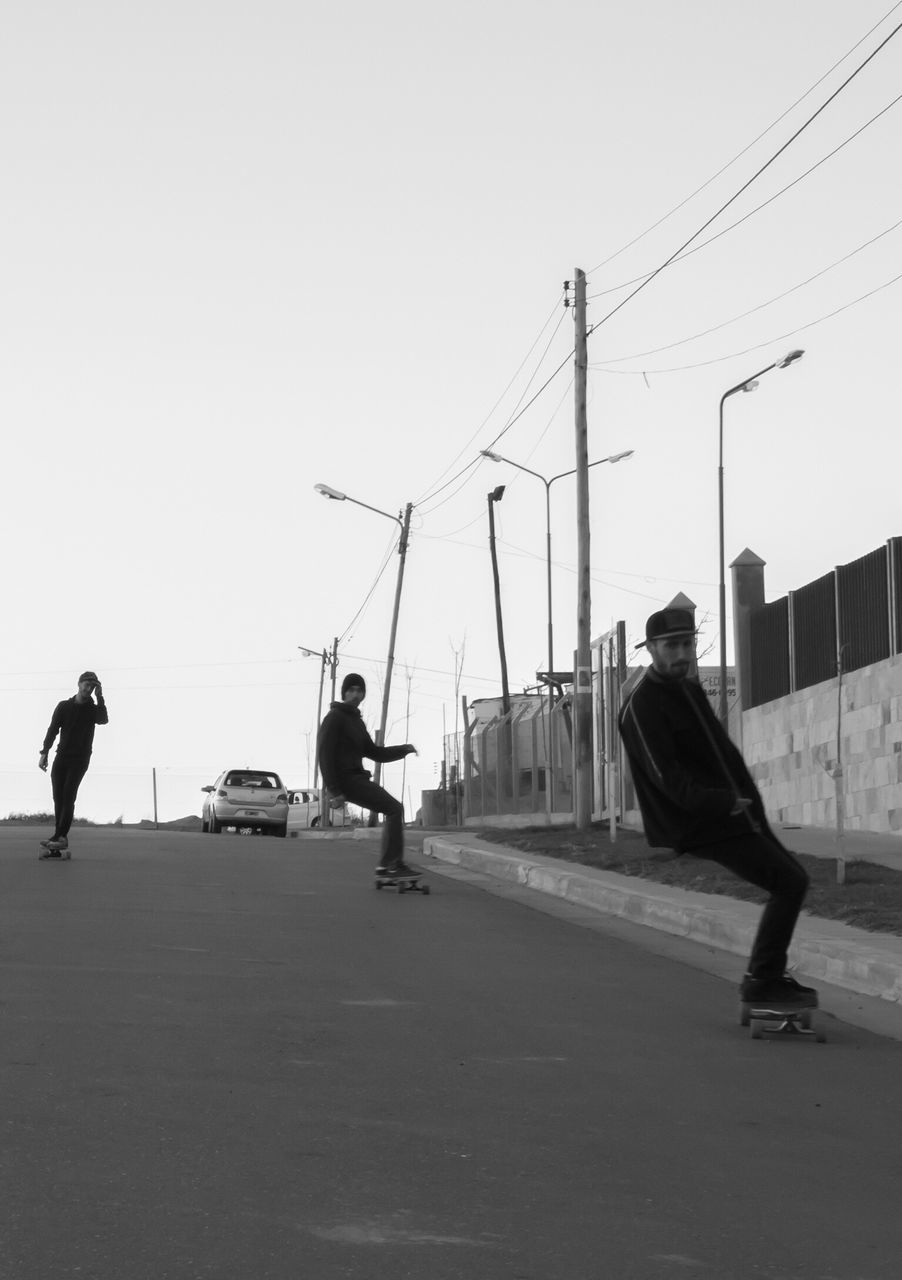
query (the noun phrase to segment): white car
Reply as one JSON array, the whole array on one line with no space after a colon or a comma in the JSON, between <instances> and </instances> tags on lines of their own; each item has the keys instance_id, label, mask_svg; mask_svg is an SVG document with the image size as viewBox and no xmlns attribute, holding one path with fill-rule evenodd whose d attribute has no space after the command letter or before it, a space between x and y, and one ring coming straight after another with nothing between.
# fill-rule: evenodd
<instances>
[{"instance_id":1,"label":"white car","mask_svg":"<svg viewBox=\"0 0 902 1280\"><path fill-rule=\"evenodd\" d=\"M321 824L321 802L319 789L313 788L288 790L288 831L318 828ZM346 806L331 810L332 826L345 826L349 819Z\"/></svg>"},{"instance_id":2,"label":"white car","mask_svg":"<svg viewBox=\"0 0 902 1280\"><path fill-rule=\"evenodd\" d=\"M214 783L201 789L207 794L202 807L202 831L216 834L227 827L258 829L264 834L286 837L289 809L287 792L278 774L269 771L246 768L225 770Z\"/></svg>"}]
</instances>

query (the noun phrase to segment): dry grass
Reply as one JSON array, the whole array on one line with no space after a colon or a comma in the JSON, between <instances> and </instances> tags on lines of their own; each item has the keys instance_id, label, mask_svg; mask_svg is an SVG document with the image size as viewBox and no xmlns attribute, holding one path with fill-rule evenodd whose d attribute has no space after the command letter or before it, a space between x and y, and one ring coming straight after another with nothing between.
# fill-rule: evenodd
<instances>
[{"instance_id":1,"label":"dry grass","mask_svg":"<svg viewBox=\"0 0 902 1280\"><path fill-rule=\"evenodd\" d=\"M766 895L713 863L688 855L678 856L667 850L652 850L640 834L618 830L616 843L611 845L607 824L591 826L588 830L533 828L514 830L485 829L478 832L480 838L513 849L632 876L693 891L728 896L744 900L764 902ZM835 859L796 855L805 867L812 881L804 909L810 914L882 933L902 934L902 872L865 862L847 863L845 885L837 885Z\"/></svg>"}]
</instances>

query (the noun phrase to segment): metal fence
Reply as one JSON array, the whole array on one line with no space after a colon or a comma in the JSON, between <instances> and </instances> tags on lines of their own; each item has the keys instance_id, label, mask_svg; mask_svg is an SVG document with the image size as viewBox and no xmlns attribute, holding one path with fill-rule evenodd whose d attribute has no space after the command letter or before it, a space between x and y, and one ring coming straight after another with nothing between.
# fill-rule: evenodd
<instances>
[{"instance_id":1,"label":"metal fence","mask_svg":"<svg viewBox=\"0 0 902 1280\"><path fill-rule=\"evenodd\" d=\"M752 706L787 695L791 688L788 597L784 597L753 611L750 620L750 632L751 648L754 655L751 673Z\"/></svg>"},{"instance_id":2,"label":"metal fence","mask_svg":"<svg viewBox=\"0 0 902 1280\"><path fill-rule=\"evenodd\" d=\"M895 537L879 548L807 584L776 601L751 609L749 619L750 654L749 707L758 705L834 677L839 669L853 671L902 651L902 537Z\"/></svg>"},{"instance_id":3,"label":"metal fence","mask_svg":"<svg viewBox=\"0 0 902 1280\"><path fill-rule=\"evenodd\" d=\"M461 777L464 819L483 818L505 814L522 814L569 811L572 807L572 722L569 696L560 700L549 710L548 698L537 694L533 700L514 706L507 715L496 715L484 720L474 719L462 734Z\"/></svg>"}]
</instances>

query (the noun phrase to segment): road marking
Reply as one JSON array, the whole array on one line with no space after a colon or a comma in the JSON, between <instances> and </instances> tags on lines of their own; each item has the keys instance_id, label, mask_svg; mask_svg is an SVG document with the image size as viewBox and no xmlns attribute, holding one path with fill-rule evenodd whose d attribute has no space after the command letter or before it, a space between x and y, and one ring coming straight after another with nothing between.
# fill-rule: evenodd
<instances>
[{"instance_id":1,"label":"road marking","mask_svg":"<svg viewBox=\"0 0 902 1280\"><path fill-rule=\"evenodd\" d=\"M412 1244L439 1244L461 1246L491 1247L492 1241L455 1236L447 1236L408 1230L400 1230L375 1224L349 1224L330 1228L309 1228L311 1234L325 1240L358 1245L372 1244L379 1245Z\"/></svg>"},{"instance_id":2,"label":"road marking","mask_svg":"<svg viewBox=\"0 0 902 1280\"><path fill-rule=\"evenodd\" d=\"M472 1060L478 1062L507 1065L519 1063L565 1063L570 1059L560 1056L526 1056L492 1057L475 1056Z\"/></svg>"},{"instance_id":3,"label":"road marking","mask_svg":"<svg viewBox=\"0 0 902 1280\"><path fill-rule=\"evenodd\" d=\"M375 1008L408 1006L419 1002L403 1000L397 1000L386 998L378 998L369 1000L343 1000L340 1003L346 1006L369 1007Z\"/></svg>"},{"instance_id":4,"label":"road marking","mask_svg":"<svg viewBox=\"0 0 902 1280\"><path fill-rule=\"evenodd\" d=\"M209 954L209 949L189 947L168 946L160 944L151 944L151 949L165 950L168 951L183 952L203 954Z\"/></svg>"}]
</instances>

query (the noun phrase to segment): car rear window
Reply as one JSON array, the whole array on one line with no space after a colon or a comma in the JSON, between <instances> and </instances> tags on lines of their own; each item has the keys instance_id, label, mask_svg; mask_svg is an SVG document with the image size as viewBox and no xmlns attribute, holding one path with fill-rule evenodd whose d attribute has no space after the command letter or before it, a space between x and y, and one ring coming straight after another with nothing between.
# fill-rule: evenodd
<instances>
[{"instance_id":1,"label":"car rear window","mask_svg":"<svg viewBox=\"0 0 902 1280\"><path fill-rule=\"evenodd\" d=\"M278 776L274 774L249 771L228 773L224 786L269 788L282 789L282 783Z\"/></svg>"}]
</instances>

